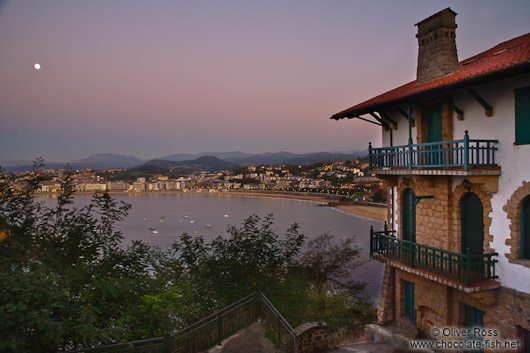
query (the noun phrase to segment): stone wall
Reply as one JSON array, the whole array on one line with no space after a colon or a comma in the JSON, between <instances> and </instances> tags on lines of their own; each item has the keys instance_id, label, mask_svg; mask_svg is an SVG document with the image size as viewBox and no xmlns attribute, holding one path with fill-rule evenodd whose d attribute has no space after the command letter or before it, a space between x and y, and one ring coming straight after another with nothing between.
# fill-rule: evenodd
<instances>
[{"instance_id":1,"label":"stone wall","mask_svg":"<svg viewBox=\"0 0 530 353\"><path fill-rule=\"evenodd\" d=\"M313 323L308 323L298 326L295 330L297 337L297 342L298 346L297 353L315 353L326 352L328 348L328 337L327 333L325 329L326 325L316 322L311 322Z\"/></svg>"},{"instance_id":2,"label":"stone wall","mask_svg":"<svg viewBox=\"0 0 530 353\"><path fill-rule=\"evenodd\" d=\"M492 210L491 203L492 193L487 191L497 183L497 177L483 177L479 182L473 183L466 179L453 190L452 176L417 176L413 178L404 178L399 185L396 212L399 222L402 222L401 215L403 192L408 188L412 189L417 196L434 196L434 199L423 199L416 206L416 242L448 251L461 252L461 201L467 192L475 193L480 199L483 205L484 239L483 249L486 254L495 251L489 247L493 239L489 231ZM402 238L401 226L397 237ZM469 180L475 180L471 176Z\"/></svg>"},{"instance_id":3,"label":"stone wall","mask_svg":"<svg viewBox=\"0 0 530 353\"><path fill-rule=\"evenodd\" d=\"M455 22L456 13L449 9L445 9L434 15L418 23L418 31L417 35L419 48L418 53L417 78L417 83L420 84L428 81L446 76L459 70L459 66L455 38L455 30L457 26Z\"/></svg>"},{"instance_id":4,"label":"stone wall","mask_svg":"<svg viewBox=\"0 0 530 353\"><path fill-rule=\"evenodd\" d=\"M383 280L382 290L381 291L380 302L377 313L377 319L379 324L385 324L394 320L395 320L394 312L395 308L394 303L394 288L395 268L387 264L385 266L385 270Z\"/></svg>"},{"instance_id":5,"label":"stone wall","mask_svg":"<svg viewBox=\"0 0 530 353\"><path fill-rule=\"evenodd\" d=\"M510 252L505 254L506 257L510 263L519 264L530 268L530 260L521 258L521 211L524 202L530 198L530 182L523 181L523 185L514 192L503 208L507 215L507 217L510 221L510 236L506 239L505 244L510 248Z\"/></svg>"},{"instance_id":6,"label":"stone wall","mask_svg":"<svg viewBox=\"0 0 530 353\"><path fill-rule=\"evenodd\" d=\"M521 339L522 330L530 330L530 294L504 287L472 293L468 293L412 274L395 268L393 272L395 279L395 305L395 318L394 322L401 328L411 327L412 321L405 316L404 299L404 281L415 283L415 305L417 313L417 333L419 337L430 338L432 328L464 327L464 306L468 305L485 312L484 321L484 327L488 329L494 329L498 331L500 340L510 340ZM379 308L379 313L384 313L390 306ZM389 323L379 320L380 325Z\"/></svg>"}]
</instances>

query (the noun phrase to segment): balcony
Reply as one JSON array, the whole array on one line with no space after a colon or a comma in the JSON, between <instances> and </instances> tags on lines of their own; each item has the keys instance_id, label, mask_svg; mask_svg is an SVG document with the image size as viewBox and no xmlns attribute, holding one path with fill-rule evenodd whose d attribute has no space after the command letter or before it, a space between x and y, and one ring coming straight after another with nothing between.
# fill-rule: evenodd
<instances>
[{"instance_id":1,"label":"balcony","mask_svg":"<svg viewBox=\"0 0 530 353\"><path fill-rule=\"evenodd\" d=\"M397 175L401 174L436 175L500 175L500 168L497 164L495 158L496 145L499 140L471 140L467 130L463 140L446 141L376 148L369 147L369 159L370 167L377 174L384 174Z\"/></svg>"},{"instance_id":2,"label":"balcony","mask_svg":"<svg viewBox=\"0 0 530 353\"><path fill-rule=\"evenodd\" d=\"M392 235L395 231L387 231L375 232L371 228L370 235L370 256L406 271L467 292L473 292L497 288L499 284L493 280L499 277L495 275L495 265L498 261L494 258L498 253L481 254L477 255L457 253L432 247L409 241L398 239Z\"/></svg>"}]
</instances>

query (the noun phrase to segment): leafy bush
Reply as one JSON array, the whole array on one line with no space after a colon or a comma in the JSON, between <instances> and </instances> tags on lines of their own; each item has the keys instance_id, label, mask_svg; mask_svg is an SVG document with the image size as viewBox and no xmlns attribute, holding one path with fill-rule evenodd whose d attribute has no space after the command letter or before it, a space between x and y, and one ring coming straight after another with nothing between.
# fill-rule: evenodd
<instances>
[{"instance_id":1,"label":"leafy bush","mask_svg":"<svg viewBox=\"0 0 530 353\"><path fill-rule=\"evenodd\" d=\"M122 244L123 236L114 225L127 216L130 205L114 200L109 194L94 195L89 205L77 209L73 204L73 186L68 173L63 180L56 207L48 208L36 201L33 194L40 182L37 167L33 178L29 179L25 190L13 191L9 184L9 175L5 174L0 179L0 229L3 238L0 245L0 352L49 352L168 335L255 291L263 291L294 326L309 321L326 321L331 330L350 324L353 315L363 315L368 318L375 310L361 299L363 284L347 280L358 263L359 250L352 239L334 243L332 235L324 234L310 241L304 249L305 236L298 233L298 225L294 224L281 237L274 232L272 215L262 218L252 214L240 227L230 226L225 233L207 244L203 238L184 234L168 249L159 249L137 241L126 247Z\"/></svg>"}]
</instances>

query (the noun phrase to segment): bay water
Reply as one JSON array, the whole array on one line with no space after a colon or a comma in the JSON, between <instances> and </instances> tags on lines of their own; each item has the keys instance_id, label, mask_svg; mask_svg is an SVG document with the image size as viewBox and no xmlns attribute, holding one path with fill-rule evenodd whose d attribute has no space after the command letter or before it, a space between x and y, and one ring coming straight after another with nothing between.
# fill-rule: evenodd
<instances>
[{"instance_id":1,"label":"bay water","mask_svg":"<svg viewBox=\"0 0 530 353\"><path fill-rule=\"evenodd\" d=\"M116 226L123 232L125 245L133 240L140 240L162 247L170 246L183 232L195 236L202 235L207 241L224 234L229 226L240 227L244 220L253 214L263 217L273 214L275 232L282 236L292 223L298 223L300 227L299 232L312 239L323 233L328 232L336 239L354 238L357 245L362 248L360 260L366 261L352 274L352 279L366 283L366 296L375 302L379 299L384 268L383 264L369 258L369 231L372 224L376 230L383 228L383 222L343 213L333 208L321 206L316 202L280 198L219 194L152 193L148 194L117 194L112 197L133 205L128 216ZM75 195L75 206L80 207L89 203L92 195ZM48 196L44 201L49 207L54 205L54 198Z\"/></svg>"}]
</instances>

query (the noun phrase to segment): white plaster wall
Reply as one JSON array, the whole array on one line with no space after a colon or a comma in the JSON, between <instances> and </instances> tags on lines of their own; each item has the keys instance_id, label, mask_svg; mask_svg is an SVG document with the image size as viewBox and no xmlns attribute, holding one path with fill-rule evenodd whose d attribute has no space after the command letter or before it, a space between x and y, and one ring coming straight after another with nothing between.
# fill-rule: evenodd
<instances>
[{"instance_id":1,"label":"white plaster wall","mask_svg":"<svg viewBox=\"0 0 530 353\"><path fill-rule=\"evenodd\" d=\"M401 114L397 113L385 112L395 121L397 122L398 126L397 130L392 129L393 141L393 146L405 145L408 144L409 133L408 132L408 119L404 118ZM382 146L390 146L390 131L385 131L382 127ZM413 143L417 143L417 138L416 129L414 126L412 129ZM375 147L382 147L380 146L372 146Z\"/></svg>"},{"instance_id":2,"label":"white plaster wall","mask_svg":"<svg viewBox=\"0 0 530 353\"><path fill-rule=\"evenodd\" d=\"M455 104L464 111L464 121L459 121L454 113L453 120L454 131L453 136L454 140L463 138L465 129L469 131L470 139L499 139L496 161L501 167L501 175L499 179L499 191L493 195L491 201L492 207L490 232L493 236L493 243L489 244L498 254L497 274L502 285L522 291L530 293L530 268L519 265L509 263L504 255L509 252L509 247L505 245L506 239L510 237L510 222L503 208L516 189L522 186L523 181L530 181L530 145L514 145L515 135L514 89L530 86L530 73L515 79L509 79L476 89L477 93L485 99L493 108L493 117L485 117L483 107L470 96L466 91L453 97ZM462 178L453 178L453 188L462 182Z\"/></svg>"}]
</instances>

